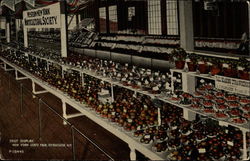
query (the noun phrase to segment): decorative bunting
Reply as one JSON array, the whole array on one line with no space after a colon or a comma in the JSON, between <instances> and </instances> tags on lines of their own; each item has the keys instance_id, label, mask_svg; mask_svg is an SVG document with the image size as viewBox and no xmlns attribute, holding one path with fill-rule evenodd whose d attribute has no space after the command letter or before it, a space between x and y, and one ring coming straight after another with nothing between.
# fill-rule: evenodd
<instances>
[{"instance_id":1,"label":"decorative bunting","mask_svg":"<svg viewBox=\"0 0 250 161\"><path fill-rule=\"evenodd\" d=\"M15 12L15 5L20 3L22 2L26 2L24 3L31 5L29 6L35 7L36 3L39 4L46 5L50 5L55 3L61 0L3 0L1 1L0 2L0 6L5 6L9 8L10 9ZM67 0L68 8L68 12L70 13L74 13L79 11L79 9L81 9L90 1L88 0ZM21 9L18 9L18 14L20 10Z\"/></svg>"},{"instance_id":2,"label":"decorative bunting","mask_svg":"<svg viewBox=\"0 0 250 161\"><path fill-rule=\"evenodd\" d=\"M35 0L24 0L24 1L34 7L35 7Z\"/></svg>"},{"instance_id":3,"label":"decorative bunting","mask_svg":"<svg viewBox=\"0 0 250 161\"><path fill-rule=\"evenodd\" d=\"M13 0L2 0L1 5L1 6L5 6L12 10L13 11L15 11L15 1Z\"/></svg>"},{"instance_id":4,"label":"decorative bunting","mask_svg":"<svg viewBox=\"0 0 250 161\"><path fill-rule=\"evenodd\" d=\"M12 10L13 11L15 11L15 5L22 2L23 1L29 4L34 7L35 5L35 0L2 0L1 2L1 6L5 6Z\"/></svg>"}]
</instances>

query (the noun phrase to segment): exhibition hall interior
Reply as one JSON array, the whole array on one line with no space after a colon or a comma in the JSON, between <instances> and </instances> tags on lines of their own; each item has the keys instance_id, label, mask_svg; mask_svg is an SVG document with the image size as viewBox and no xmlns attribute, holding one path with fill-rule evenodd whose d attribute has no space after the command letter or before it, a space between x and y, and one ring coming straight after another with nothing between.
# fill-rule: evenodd
<instances>
[{"instance_id":1,"label":"exhibition hall interior","mask_svg":"<svg viewBox=\"0 0 250 161\"><path fill-rule=\"evenodd\" d=\"M250 45L249 41L250 27L250 0L245 0L0 0L0 160L142 160L193 161L241 161L250 159Z\"/></svg>"}]
</instances>

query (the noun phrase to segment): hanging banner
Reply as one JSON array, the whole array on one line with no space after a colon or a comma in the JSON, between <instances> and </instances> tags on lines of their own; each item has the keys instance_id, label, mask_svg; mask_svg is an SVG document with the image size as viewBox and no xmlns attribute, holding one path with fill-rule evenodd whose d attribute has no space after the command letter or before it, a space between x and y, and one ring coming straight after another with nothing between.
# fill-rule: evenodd
<instances>
[{"instance_id":1,"label":"hanging banner","mask_svg":"<svg viewBox=\"0 0 250 161\"><path fill-rule=\"evenodd\" d=\"M215 87L218 89L224 90L232 93L245 95L250 96L250 82L249 80L245 80L232 78L221 76L216 75L215 78Z\"/></svg>"},{"instance_id":2,"label":"hanging banner","mask_svg":"<svg viewBox=\"0 0 250 161\"><path fill-rule=\"evenodd\" d=\"M61 26L61 20L60 3L57 3L44 7L32 10L24 11L23 14L23 23L25 28L60 28Z\"/></svg>"}]
</instances>

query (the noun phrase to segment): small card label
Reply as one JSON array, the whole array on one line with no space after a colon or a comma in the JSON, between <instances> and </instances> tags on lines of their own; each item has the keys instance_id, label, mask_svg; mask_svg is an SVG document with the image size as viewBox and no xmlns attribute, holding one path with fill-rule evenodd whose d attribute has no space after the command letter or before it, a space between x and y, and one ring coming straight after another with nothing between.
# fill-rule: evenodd
<instances>
[{"instance_id":1,"label":"small card label","mask_svg":"<svg viewBox=\"0 0 250 161\"><path fill-rule=\"evenodd\" d=\"M209 62L207 62L207 65L212 66L213 64Z\"/></svg>"},{"instance_id":2,"label":"small card label","mask_svg":"<svg viewBox=\"0 0 250 161\"><path fill-rule=\"evenodd\" d=\"M158 86L154 87L153 88L154 92L155 91L159 90Z\"/></svg>"},{"instance_id":3,"label":"small card label","mask_svg":"<svg viewBox=\"0 0 250 161\"><path fill-rule=\"evenodd\" d=\"M173 129L171 130L176 130L177 128L177 126L175 126L171 128Z\"/></svg>"},{"instance_id":4,"label":"small card label","mask_svg":"<svg viewBox=\"0 0 250 161\"><path fill-rule=\"evenodd\" d=\"M237 69L240 70L244 70L244 67L238 66Z\"/></svg>"},{"instance_id":5,"label":"small card label","mask_svg":"<svg viewBox=\"0 0 250 161\"><path fill-rule=\"evenodd\" d=\"M132 123L132 119L130 119L126 120L130 123Z\"/></svg>"},{"instance_id":6,"label":"small card label","mask_svg":"<svg viewBox=\"0 0 250 161\"><path fill-rule=\"evenodd\" d=\"M227 144L231 146L234 146L234 143L230 141L227 141Z\"/></svg>"},{"instance_id":7,"label":"small card label","mask_svg":"<svg viewBox=\"0 0 250 161\"><path fill-rule=\"evenodd\" d=\"M206 149L202 148L204 149L200 149L198 150L199 152L200 153L206 153Z\"/></svg>"},{"instance_id":8,"label":"small card label","mask_svg":"<svg viewBox=\"0 0 250 161\"><path fill-rule=\"evenodd\" d=\"M228 68L230 66L228 64L224 63L223 66L224 68Z\"/></svg>"}]
</instances>

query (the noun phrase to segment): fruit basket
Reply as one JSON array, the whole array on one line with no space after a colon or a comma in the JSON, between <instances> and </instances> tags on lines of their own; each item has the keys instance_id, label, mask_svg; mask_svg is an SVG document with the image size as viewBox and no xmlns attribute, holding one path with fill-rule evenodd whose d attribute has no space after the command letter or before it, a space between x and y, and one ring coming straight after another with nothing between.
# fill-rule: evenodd
<instances>
[{"instance_id":1,"label":"fruit basket","mask_svg":"<svg viewBox=\"0 0 250 161\"><path fill-rule=\"evenodd\" d=\"M241 106L238 102L232 101L228 102L227 105L231 108L240 108Z\"/></svg>"},{"instance_id":2,"label":"fruit basket","mask_svg":"<svg viewBox=\"0 0 250 161\"><path fill-rule=\"evenodd\" d=\"M250 104L250 98L241 98L239 101L241 105L243 105Z\"/></svg>"},{"instance_id":3,"label":"fruit basket","mask_svg":"<svg viewBox=\"0 0 250 161\"><path fill-rule=\"evenodd\" d=\"M194 105L194 103L190 105L190 108L194 110L201 110L202 108L202 106L200 104L196 103Z\"/></svg>"},{"instance_id":4,"label":"fruit basket","mask_svg":"<svg viewBox=\"0 0 250 161\"><path fill-rule=\"evenodd\" d=\"M173 97L169 98L169 100L175 103L179 103L181 100L181 98L179 97Z\"/></svg>"},{"instance_id":5,"label":"fruit basket","mask_svg":"<svg viewBox=\"0 0 250 161\"><path fill-rule=\"evenodd\" d=\"M224 92L215 92L215 96L218 98L224 98L225 95Z\"/></svg>"},{"instance_id":6,"label":"fruit basket","mask_svg":"<svg viewBox=\"0 0 250 161\"><path fill-rule=\"evenodd\" d=\"M241 108L244 112L250 112L250 104L247 104L245 105Z\"/></svg>"},{"instance_id":7,"label":"fruit basket","mask_svg":"<svg viewBox=\"0 0 250 161\"><path fill-rule=\"evenodd\" d=\"M167 131L162 130L158 130L154 137L154 139L156 142L160 142L168 140L168 138Z\"/></svg>"},{"instance_id":8,"label":"fruit basket","mask_svg":"<svg viewBox=\"0 0 250 161\"><path fill-rule=\"evenodd\" d=\"M192 103L199 103L203 101L203 99L201 98L195 98L197 97L191 99Z\"/></svg>"},{"instance_id":9,"label":"fruit basket","mask_svg":"<svg viewBox=\"0 0 250 161\"><path fill-rule=\"evenodd\" d=\"M209 100L214 100L216 98L211 94L207 94L203 96L204 99Z\"/></svg>"},{"instance_id":10,"label":"fruit basket","mask_svg":"<svg viewBox=\"0 0 250 161\"><path fill-rule=\"evenodd\" d=\"M240 117L242 114L243 113L242 110L241 110L238 108L235 108L228 110L228 112L227 112L230 116L235 117Z\"/></svg>"},{"instance_id":11,"label":"fruit basket","mask_svg":"<svg viewBox=\"0 0 250 161\"><path fill-rule=\"evenodd\" d=\"M214 101L217 105L221 104L225 104L226 101L224 99L220 98L216 99Z\"/></svg>"},{"instance_id":12,"label":"fruit basket","mask_svg":"<svg viewBox=\"0 0 250 161\"><path fill-rule=\"evenodd\" d=\"M227 113L221 112L216 112L214 115L214 117L218 119L219 120L225 120L229 118L229 115Z\"/></svg>"},{"instance_id":13,"label":"fruit basket","mask_svg":"<svg viewBox=\"0 0 250 161\"><path fill-rule=\"evenodd\" d=\"M209 107L213 107L214 103L211 101L204 100L202 103L204 107L209 108Z\"/></svg>"},{"instance_id":14,"label":"fruit basket","mask_svg":"<svg viewBox=\"0 0 250 161\"><path fill-rule=\"evenodd\" d=\"M188 93L187 93L183 93L182 92L181 97L185 99L190 99L194 97L190 94Z\"/></svg>"},{"instance_id":15,"label":"fruit basket","mask_svg":"<svg viewBox=\"0 0 250 161\"><path fill-rule=\"evenodd\" d=\"M187 98L183 98L179 103L183 106L185 107L189 107L192 103L192 101L191 100Z\"/></svg>"},{"instance_id":16,"label":"fruit basket","mask_svg":"<svg viewBox=\"0 0 250 161\"><path fill-rule=\"evenodd\" d=\"M194 97L201 98L203 97L203 94L200 92L196 91L195 93L194 91Z\"/></svg>"},{"instance_id":17,"label":"fruit basket","mask_svg":"<svg viewBox=\"0 0 250 161\"><path fill-rule=\"evenodd\" d=\"M249 122L250 120L250 111L248 112L244 112L243 117L247 119Z\"/></svg>"},{"instance_id":18,"label":"fruit basket","mask_svg":"<svg viewBox=\"0 0 250 161\"><path fill-rule=\"evenodd\" d=\"M206 108L206 106L203 110L203 112L207 114L208 115L212 115L216 112L215 111L213 108Z\"/></svg>"},{"instance_id":19,"label":"fruit basket","mask_svg":"<svg viewBox=\"0 0 250 161\"><path fill-rule=\"evenodd\" d=\"M224 111L228 109L229 107L227 105L223 104L217 104L216 107L217 110Z\"/></svg>"},{"instance_id":20,"label":"fruit basket","mask_svg":"<svg viewBox=\"0 0 250 161\"><path fill-rule=\"evenodd\" d=\"M142 137L140 140L141 143L146 146L149 147L151 146L154 140L153 139L153 135L151 134L146 134L143 136Z\"/></svg>"},{"instance_id":21,"label":"fruit basket","mask_svg":"<svg viewBox=\"0 0 250 161\"><path fill-rule=\"evenodd\" d=\"M238 101L239 98L235 95L227 95L226 97L225 95L225 100L228 101Z\"/></svg>"},{"instance_id":22,"label":"fruit basket","mask_svg":"<svg viewBox=\"0 0 250 161\"><path fill-rule=\"evenodd\" d=\"M166 152L167 150L167 141L165 141L156 143L152 146L152 150L157 153L161 155L162 154Z\"/></svg>"},{"instance_id":23,"label":"fruit basket","mask_svg":"<svg viewBox=\"0 0 250 161\"><path fill-rule=\"evenodd\" d=\"M167 143L168 150L173 151L171 150L175 150L179 148L181 144L180 143L180 139L176 138L172 138L174 139L170 139Z\"/></svg>"},{"instance_id":24,"label":"fruit basket","mask_svg":"<svg viewBox=\"0 0 250 161\"><path fill-rule=\"evenodd\" d=\"M248 121L244 118L240 117L233 117L229 119L229 121L235 124L242 125L242 124L246 124L247 122Z\"/></svg>"}]
</instances>

